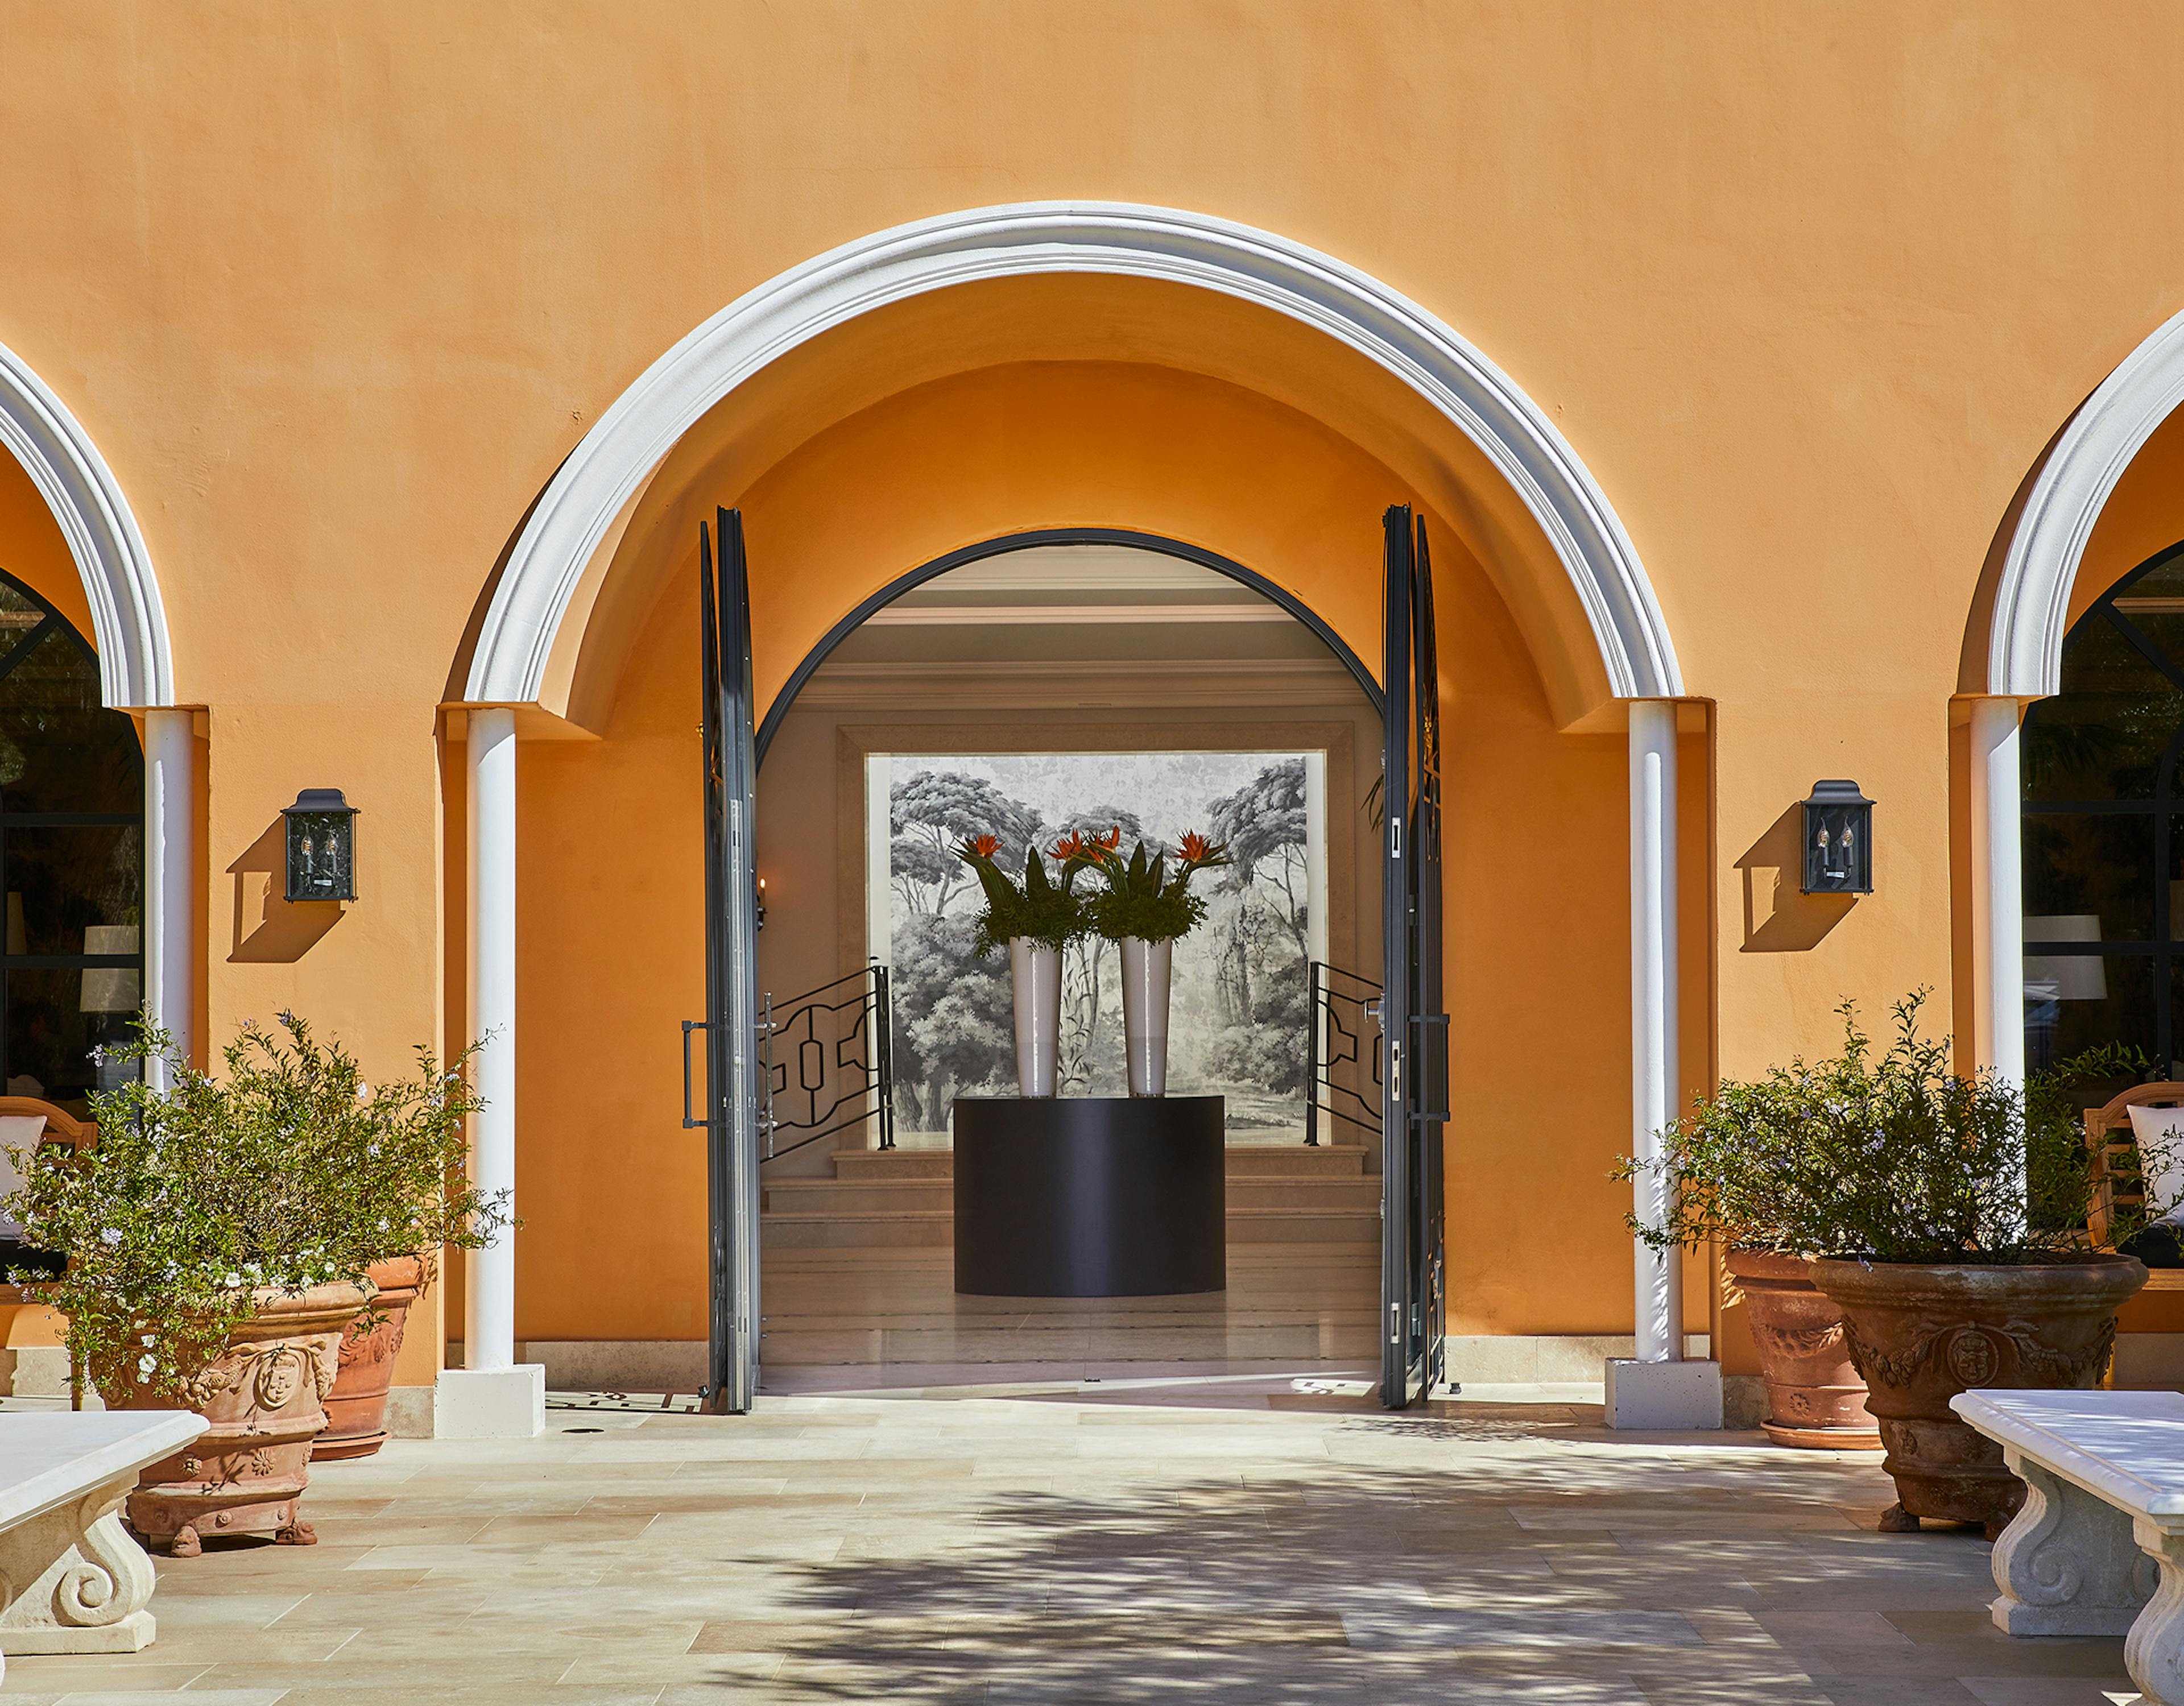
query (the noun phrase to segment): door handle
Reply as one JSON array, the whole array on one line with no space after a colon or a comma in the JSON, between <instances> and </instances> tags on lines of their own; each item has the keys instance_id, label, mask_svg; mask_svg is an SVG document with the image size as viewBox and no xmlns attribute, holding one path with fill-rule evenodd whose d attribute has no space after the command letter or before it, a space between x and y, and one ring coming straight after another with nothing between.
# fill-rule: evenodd
<instances>
[{"instance_id":1,"label":"door handle","mask_svg":"<svg viewBox=\"0 0 2184 1706\"><path fill-rule=\"evenodd\" d=\"M685 1020L682 1023L683 1129L710 1126L710 1119L693 1118L692 1105L693 1077L691 1064L691 1035L694 1031L709 1029L708 1022Z\"/></svg>"}]
</instances>

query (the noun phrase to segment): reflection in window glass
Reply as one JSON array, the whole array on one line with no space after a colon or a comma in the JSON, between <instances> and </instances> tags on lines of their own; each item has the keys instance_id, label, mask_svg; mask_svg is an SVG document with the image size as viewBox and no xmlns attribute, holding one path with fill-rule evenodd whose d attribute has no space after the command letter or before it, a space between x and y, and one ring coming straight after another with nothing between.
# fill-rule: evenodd
<instances>
[{"instance_id":1,"label":"reflection in window glass","mask_svg":"<svg viewBox=\"0 0 2184 1706\"><path fill-rule=\"evenodd\" d=\"M0 946L0 1079L7 1094L38 1097L80 1112L91 1089L115 1082L120 1068L93 1057L98 1046L122 1040L142 1002L142 769L141 747L130 717L103 707L96 660L81 634L20 583L0 575L0 895L4 895L4 935Z\"/></svg>"}]
</instances>

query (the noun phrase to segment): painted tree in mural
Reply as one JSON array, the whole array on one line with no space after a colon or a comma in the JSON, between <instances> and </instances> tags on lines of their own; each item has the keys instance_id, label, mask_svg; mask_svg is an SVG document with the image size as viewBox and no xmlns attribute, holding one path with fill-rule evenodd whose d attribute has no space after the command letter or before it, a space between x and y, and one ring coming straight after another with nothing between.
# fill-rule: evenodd
<instances>
[{"instance_id":1,"label":"painted tree in mural","mask_svg":"<svg viewBox=\"0 0 2184 1706\"><path fill-rule=\"evenodd\" d=\"M1040 818L1034 810L1000 792L990 782L953 772L919 771L894 783L890 791L890 874L896 892L909 912L934 917L944 913L952 900L975 889L974 878L955 851L967 839L990 833L1001 842L1000 861L1006 867L1020 868L1027 849L1040 833Z\"/></svg>"},{"instance_id":2,"label":"painted tree in mural","mask_svg":"<svg viewBox=\"0 0 2184 1706\"><path fill-rule=\"evenodd\" d=\"M1012 1025L1006 966L979 960L972 946L977 885L955 850L968 838L990 833L1001 840L1003 861L1019 863L1041 829L1039 812L984 780L950 771L916 771L894 783L889 796L890 878L903 907L892 928L890 994L894 1018L897 1118L910 1130L947 1129L951 1101L958 1093L1006 1090L1013 1080Z\"/></svg>"},{"instance_id":3,"label":"painted tree in mural","mask_svg":"<svg viewBox=\"0 0 2184 1706\"><path fill-rule=\"evenodd\" d=\"M1095 935L1086 935L1072 943L1064 953L1061 1034L1059 1043L1057 1072L1064 1090L1084 1094L1103 1062L1100 992L1102 971L1109 945ZM1106 804L1069 815L1055 832L1055 839L1080 833L1102 836L1119 828L1125 848L1144 839L1143 824L1136 813L1118 806ZM1110 1064L1119 1069L1119 1053Z\"/></svg>"},{"instance_id":4,"label":"painted tree in mural","mask_svg":"<svg viewBox=\"0 0 2184 1706\"><path fill-rule=\"evenodd\" d=\"M1309 869L1306 766L1301 757L1290 757L1265 766L1245 786L1215 801L1209 816L1212 839L1228 843L1233 864L1225 873L1212 932L1218 952L1215 990L1223 1026L1209 1051L1208 1063L1214 1074L1285 1095L1301 1089L1308 1068Z\"/></svg>"}]
</instances>

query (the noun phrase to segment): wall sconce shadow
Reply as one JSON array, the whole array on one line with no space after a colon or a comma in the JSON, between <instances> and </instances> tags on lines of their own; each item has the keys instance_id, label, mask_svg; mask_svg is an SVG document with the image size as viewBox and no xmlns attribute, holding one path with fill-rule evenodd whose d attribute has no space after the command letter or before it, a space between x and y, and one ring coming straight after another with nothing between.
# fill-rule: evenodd
<instances>
[{"instance_id":1,"label":"wall sconce shadow","mask_svg":"<svg viewBox=\"0 0 2184 1706\"><path fill-rule=\"evenodd\" d=\"M234 937L229 963L296 963L341 920L346 909L340 901L290 902L285 899L287 860L285 817L276 817L258 839L226 868L234 881Z\"/></svg>"},{"instance_id":2,"label":"wall sconce shadow","mask_svg":"<svg viewBox=\"0 0 2184 1706\"><path fill-rule=\"evenodd\" d=\"M1813 949L1853 909L1859 896L1851 893L1808 895L1802 892L1804 868L1803 828L1804 801L1791 805L1734 864L1742 876L1744 934L1740 951L1748 953L1799 952Z\"/></svg>"}]
</instances>

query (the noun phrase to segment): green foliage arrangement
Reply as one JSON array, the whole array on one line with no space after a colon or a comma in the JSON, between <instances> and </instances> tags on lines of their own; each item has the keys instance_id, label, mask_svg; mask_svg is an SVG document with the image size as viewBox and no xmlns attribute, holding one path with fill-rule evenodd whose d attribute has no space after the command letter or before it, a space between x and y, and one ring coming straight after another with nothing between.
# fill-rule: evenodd
<instances>
[{"instance_id":1,"label":"green foliage arrangement","mask_svg":"<svg viewBox=\"0 0 2184 1706\"><path fill-rule=\"evenodd\" d=\"M1658 1167L1668 1187L1668 1220L1658 1228L1629 1217L1632 1231L1658 1250L1718 1242L1786 1253L1910 1263L2026 1264L2082 1253L2095 1182L2070 1090L2087 1079L2138 1077L2143 1065L2135 1051L2116 1046L2089 1051L2036 1075L2024 1093L1985 1070L1966 1077L1953 1070L1951 1042L1919 1034L1923 989L1894 1005L1895 1036L1879 1050L1845 1001L1842 1052L1817 1063L1798 1058L1752 1082L1728 1081L1663 1136ZM2169 1204L2151 1203L2122 1218L2116 1232L2126 1237ZM1615 1177L1634 1179L1646 1165L1625 1157Z\"/></svg>"},{"instance_id":2,"label":"green foliage arrangement","mask_svg":"<svg viewBox=\"0 0 2184 1706\"><path fill-rule=\"evenodd\" d=\"M982 958L1018 936L1059 950L1087 929L1083 906L1073 891L1074 874L1081 861L1065 857L1061 883L1050 879L1038 847L1028 847L1022 883L1012 880L994 861L1000 844L994 835L983 834L965 839L957 856L974 871L987 903L975 921L974 950Z\"/></svg>"},{"instance_id":3,"label":"green foliage arrangement","mask_svg":"<svg viewBox=\"0 0 2184 1706\"><path fill-rule=\"evenodd\" d=\"M249 1024L224 1051L225 1078L195 1072L156 1027L146 1027L106 1057L164 1063L170 1088L155 1090L139 1078L90 1098L99 1140L81 1155L10 1151L26 1182L4 1202L30 1247L67 1253L66 1272L42 1293L68 1319L67 1346L98 1389L111 1395L136 1386L179 1402L266 1291L293 1295L320 1283L362 1281L374 1263L422 1256L430 1278L443 1244L476 1249L511 1223L506 1192L487 1197L466 1179L464 1123L481 1104L467 1082L468 1050L444 1068L421 1046L413 1077L371 1087L339 1044L320 1044L304 1021L284 1012L278 1034Z\"/></svg>"},{"instance_id":4,"label":"green foliage arrangement","mask_svg":"<svg viewBox=\"0 0 2184 1706\"><path fill-rule=\"evenodd\" d=\"M1145 842L1139 840L1127 861L1119 854L1119 833L1087 844L1080 837L1074 852L1094 867L1106 882L1106 889L1089 898L1084 907L1093 929L1105 940L1117 942L1132 938L1156 943L1187 936L1205 918L1206 901L1190 890L1190 879L1198 871L1230 865L1226 848L1192 833L1184 836L1177 854L1173 877L1168 874L1167 854L1158 852L1149 858Z\"/></svg>"}]
</instances>

